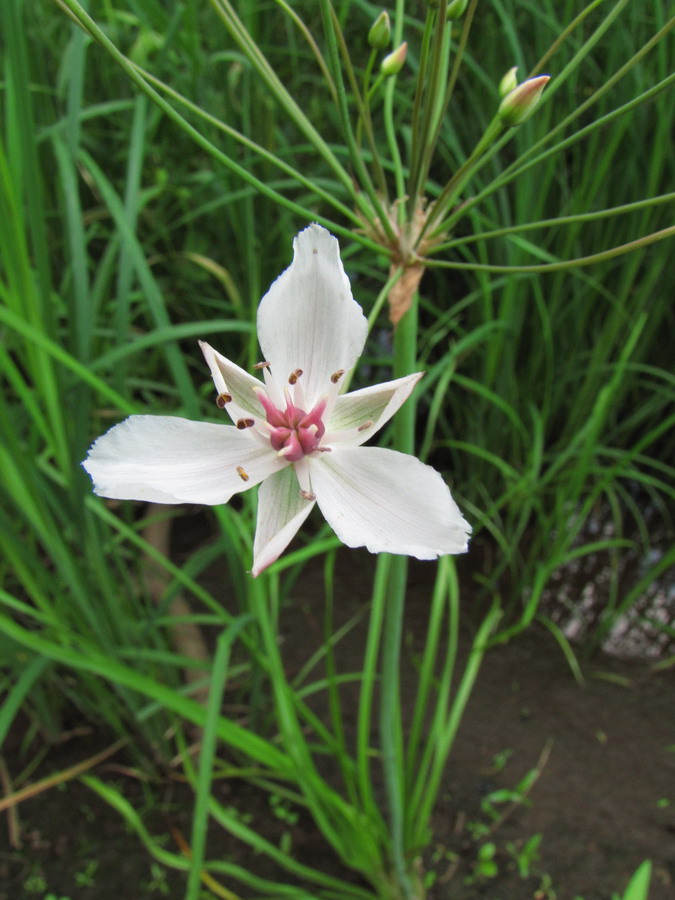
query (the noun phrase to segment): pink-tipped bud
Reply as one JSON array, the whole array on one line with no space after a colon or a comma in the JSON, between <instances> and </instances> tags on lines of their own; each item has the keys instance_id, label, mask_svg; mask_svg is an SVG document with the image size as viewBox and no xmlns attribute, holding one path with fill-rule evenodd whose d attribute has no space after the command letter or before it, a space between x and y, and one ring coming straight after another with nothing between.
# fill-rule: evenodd
<instances>
[{"instance_id":1,"label":"pink-tipped bud","mask_svg":"<svg viewBox=\"0 0 675 900\"><path fill-rule=\"evenodd\" d=\"M509 94L511 91L515 90L518 85L517 76L518 67L516 66L510 68L502 78L499 84L499 94L502 98Z\"/></svg>"},{"instance_id":2,"label":"pink-tipped bud","mask_svg":"<svg viewBox=\"0 0 675 900\"><path fill-rule=\"evenodd\" d=\"M368 42L371 47L375 49L383 49L389 45L391 38L391 25L389 15L387 11L382 11L375 20L368 33Z\"/></svg>"},{"instance_id":3,"label":"pink-tipped bud","mask_svg":"<svg viewBox=\"0 0 675 900\"><path fill-rule=\"evenodd\" d=\"M498 114L503 123L510 127L520 125L532 114L550 77L546 75L542 75L524 81L504 97L498 109Z\"/></svg>"},{"instance_id":4,"label":"pink-tipped bud","mask_svg":"<svg viewBox=\"0 0 675 900\"><path fill-rule=\"evenodd\" d=\"M450 0L447 7L446 14L447 19L452 20L458 20L464 13L468 5L468 0Z\"/></svg>"},{"instance_id":5,"label":"pink-tipped bud","mask_svg":"<svg viewBox=\"0 0 675 900\"><path fill-rule=\"evenodd\" d=\"M407 53L407 42L403 42L398 48L384 58L381 63L380 70L385 77L389 77L398 74L401 70L405 61Z\"/></svg>"}]
</instances>

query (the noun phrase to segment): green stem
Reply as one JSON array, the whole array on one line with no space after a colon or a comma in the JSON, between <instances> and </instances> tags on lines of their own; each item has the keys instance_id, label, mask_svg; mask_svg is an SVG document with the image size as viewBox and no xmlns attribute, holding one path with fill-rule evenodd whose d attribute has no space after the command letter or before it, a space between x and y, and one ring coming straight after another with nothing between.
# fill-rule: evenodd
<instances>
[{"instance_id":1,"label":"green stem","mask_svg":"<svg viewBox=\"0 0 675 900\"><path fill-rule=\"evenodd\" d=\"M440 138L444 117L448 109L464 58L464 54L478 0L472 0L464 18L463 27L455 55L451 72L442 101L438 103L435 118L435 123L432 135L427 139L424 156L422 163L422 173L419 187L420 193L424 192L438 142ZM448 41L450 46L451 27L448 31ZM447 54L449 57L450 49L449 45Z\"/></svg>"},{"instance_id":2,"label":"green stem","mask_svg":"<svg viewBox=\"0 0 675 900\"><path fill-rule=\"evenodd\" d=\"M443 102L447 72L451 26L446 17L447 2L441 1L436 11L429 7L427 22L435 17L428 71L420 71L418 82L423 80L424 93L421 120L412 131L413 145L413 163L411 167L409 194L409 216L412 216L418 204L418 200L424 193L424 186L427 175L427 164L431 159L434 150L433 137L442 113L438 104Z\"/></svg>"},{"instance_id":3,"label":"green stem","mask_svg":"<svg viewBox=\"0 0 675 900\"><path fill-rule=\"evenodd\" d=\"M606 218L613 218L621 214L631 213L663 204L672 203L675 199L675 192L668 193L613 207L586 213L581 213L519 224L487 231L482 231L453 239L434 246L434 253L446 253L448 250L486 240L509 236L543 228L590 222Z\"/></svg>"},{"instance_id":4,"label":"green stem","mask_svg":"<svg viewBox=\"0 0 675 900\"><path fill-rule=\"evenodd\" d=\"M356 135L353 140L358 153L361 145L361 132L364 128L370 152L378 189L383 198L387 199L387 186L385 174L380 159L370 111L369 97L366 93L362 94L359 88L346 41L338 20L333 10L332 17L335 37L351 91L351 100L355 105L357 114Z\"/></svg>"},{"instance_id":5,"label":"green stem","mask_svg":"<svg viewBox=\"0 0 675 900\"><path fill-rule=\"evenodd\" d=\"M383 113L385 132L391 160L393 166L396 186L396 198L401 199L405 196L405 174L402 162L396 132L396 126L394 116L395 90L396 76L386 79ZM396 7L393 40L393 46L399 46L402 40L405 5L404 0L397 0ZM402 208L403 204L399 204L399 223L403 224L404 211Z\"/></svg>"},{"instance_id":6,"label":"green stem","mask_svg":"<svg viewBox=\"0 0 675 900\"><path fill-rule=\"evenodd\" d=\"M387 601L384 615L382 638L380 735L383 766L391 832L391 845L394 871L402 897L406 900L413 900L415 896L406 858L405 833L405 809L406 801L405 762L400 697L400 653L405 601L408 561L403 555L382 559L377 569L389 565ZM415 371L417 335L417 298L399 322L394 337L394 378L401 377ZM415 403L411 399L399 412L394 425L394 444L396 451L412 453L414 442Z\"/></svg>"},{"instance_id":7,"label":"green stem","mask_svg":"<svg viewBox=\"0 0 675 900\"><path fill-rule=\"evenodd\" d=\"M557 271L598 264L622 255L648 246L653 243L675 236L675 226L670 226L627 243L588 256L552 263L517 266L451 262L427 259L425 262L427 266L440 268L459 269L497 273L536 273Z\"/></svg>"},{"instance_id":8,"label":"green stem","mask_svg":"<svg viewBox=\"0 0 675 900\"><path fill-rule=\"evenodd\" d=\"M415 95L413 100L411 130L411 151L408 194L409 217L413 214L415 196L414 191L420 162L421 150L421 145L418 138L421 134L421 119L424 109L424 101L428 77L428 71L431 45L434 31L434 23L436 19L436 11L429 5L426 16L424 32L422 37ZM398 196L404 196L400 192Z\"/></svg>"},{"instance_id":9,"label":"green stem","mask_svg":"<svg viewBox=\"0 0 675 900\"><path fill-rule=\"evenodd\" d=\"M384 207L376 191L367 168L364 162L362 153L356 142L350 119L348 100L344 82L340 60L339 41L337 30L338 24L335 19L331 4L325 0L321 0L321 12L328 45L329 59L335 74L338 96L338 108L344 141L349 151L349 156L360 188L355 197L361 211L372 224L374 224L373 212L379 221L389 240L393 241L395 236ZM368 197L369 205L362 192ZM366 127L368 122L364 120Z\"/></svg>"}]
</instances>

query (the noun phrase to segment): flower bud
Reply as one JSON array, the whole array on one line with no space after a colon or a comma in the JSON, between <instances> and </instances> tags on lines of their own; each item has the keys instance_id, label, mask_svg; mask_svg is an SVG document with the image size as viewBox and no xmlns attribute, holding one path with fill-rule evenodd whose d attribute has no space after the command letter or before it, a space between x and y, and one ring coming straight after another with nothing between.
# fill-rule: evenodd
<instances>
[{"instance_id":1,"label":"flower bud","mask_svg":"<svg viewBox=\"0 0 675 900\"><path fill-rule=\"evenodd\" d=\"M518 86L517 75L518 66L515 66L508 70L501 80L498 88L500 97L504 97L512 91Z\"/></svg>"},{"instance_id":2,"label":"flower bud","mask_svg":"<svg viewBox=\"0 0 675 900\"><path fill-rule=\"evenodd\" d=\"M384 58L381 63L380 70L382 74L386 77L392 76L398 74L401 70L405 61L407 53L407 42L403 42L398 48Z\"/></svg>"},{"instance_id":3,"label":"flower bud","mask_svg":"<svg viewBox=\"0 0 675 900\"><path fill-rule=\"evenodd\" d=\"M452 20L457 20L463 15L466 10L468 4L468 0L450 0L447 7L446 14L447 19Z\"/></svg>"},{"instance_id":4,"label":"flower bud","mask_svg":"<svg viewBox=\"0 0 675 900\"><path fill-rule=\"evenodd\" d=\"M375 49L383 49L388 46L391 39L391 25L389 15L387 11L382 11L375 20L368 33L368 42L371 47Z\"/></svg>"},{"instance_id":5,"label":"flower bud","mask_svg":"<svg viewBox=\"0 0 675 900\"><path fill-rule=\"evenodd\" d=\"M549 75L541 75L524 81L504 97L498 109L498 114L503 123L510 127L519 125L531 115L540 98L544 88L550 79Z\"/></svg>"}]
</instances>

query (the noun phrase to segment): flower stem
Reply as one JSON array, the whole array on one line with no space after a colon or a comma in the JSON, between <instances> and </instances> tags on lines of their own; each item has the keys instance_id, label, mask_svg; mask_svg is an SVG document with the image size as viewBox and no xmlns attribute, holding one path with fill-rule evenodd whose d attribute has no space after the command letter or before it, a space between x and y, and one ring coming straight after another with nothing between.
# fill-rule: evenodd
<instances>
[{"instance_id":1,"label":"flower stem","mask_svg":"<svg viewBox=\"0 0 675 900\"><path fill-rule=\"evenodd\" d=\"M389 580L383 627L381 671L381 693L380 736L386 793L390 820L392 861L401 896L405 900L414 900L416 895L406 857L405 834L405 807L406 801L405 760L400 698L400 650L404 616L408 561L403 555L381 560L383 565L389 565ZM394 377L401 377L415 370L417 334L417 298L398 323L394 337ZM397 451L412 453L414 441L415 407L412 397L400 411L394 427L394 446Z\"/></svg>"}]
</instances>

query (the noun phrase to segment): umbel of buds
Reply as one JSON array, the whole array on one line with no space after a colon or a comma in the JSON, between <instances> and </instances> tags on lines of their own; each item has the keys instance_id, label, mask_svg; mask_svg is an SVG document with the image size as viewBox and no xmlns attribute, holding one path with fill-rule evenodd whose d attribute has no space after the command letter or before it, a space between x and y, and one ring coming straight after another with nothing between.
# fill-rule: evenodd
<instances>
[{"instance_id":1,"label":"umbel of buds","mask_svg":"<svg viewBox=\"0 0 675 900\"><path fill-rule=\"evenodd\" d=\"M498 110L499 117L504 124L510 127L519 125L529 118L537 104L546 85L551 77L547 75L541 75L524 81L504 96Z\"/></svg>"},{"instance_id":2,"label":"umbel of buds","mask_svg":"<svg viewBox=\"0 0 675 900\"><path fill-rule=\"evenodd\" d=\"M391 27L390 18L387 11L382 11L375 20L368 33L368 43L374 49L383 49L389 45L391 38Z\"/></svg>"},{"instance_id":3,"label":"umbel of buds","mask_svg":"<svg viewBox=\"0 0 675 900\"><path fill-rule=\"evenodd\" d=\"M385 77L389 77L398 74L401 70L405 61L407 53L407 42L403 42L398 48L384 58L381 63L380 70Z\"/></svg>"}]
</instances>

